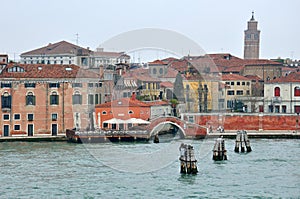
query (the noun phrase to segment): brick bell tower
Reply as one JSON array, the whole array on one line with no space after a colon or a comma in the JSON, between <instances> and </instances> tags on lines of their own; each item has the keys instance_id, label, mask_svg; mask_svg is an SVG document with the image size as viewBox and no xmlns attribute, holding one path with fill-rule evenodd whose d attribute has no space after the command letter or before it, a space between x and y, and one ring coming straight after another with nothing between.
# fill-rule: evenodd
<instances>
[{"instance_id":1,"label":"brick bell tower","mask_svg":"<svg viewBox=\"0 0 300 199\"><path fill-rule=\"evenodd\" d=\"M257 25L258 23L254 18L254 12L252 12L252 18L248 22L248 26L247 30L244 31L244 59L259 59L259 55L260 39L260 30L257 29Z\"/></svg>"}]
</instances>

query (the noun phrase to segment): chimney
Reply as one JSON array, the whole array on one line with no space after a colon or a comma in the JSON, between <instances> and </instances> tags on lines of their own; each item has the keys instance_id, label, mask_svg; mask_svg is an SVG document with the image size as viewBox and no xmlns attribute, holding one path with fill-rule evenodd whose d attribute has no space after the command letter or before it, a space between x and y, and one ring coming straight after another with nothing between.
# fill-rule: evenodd
<instances>
[{"instance_id":1,"label":"chimney","mask_svg":"<svg viewBox=\"0 0 300 199\"><path fill-rule=\"evenodd\" d=\"M104 69L103 65L100 65L99 68L100 79L103 79L104 77Z\"/></svg>"},{"instance_id":2,"label":"chimney","mask_svg":"<svg viewBox=\"0 0 300 199\"><path fill-rule=\"evenodd\" d=\"M133 92L131 98L131 100L136 100L136 96L135 92Z\"/></svg>"}]
</instances>

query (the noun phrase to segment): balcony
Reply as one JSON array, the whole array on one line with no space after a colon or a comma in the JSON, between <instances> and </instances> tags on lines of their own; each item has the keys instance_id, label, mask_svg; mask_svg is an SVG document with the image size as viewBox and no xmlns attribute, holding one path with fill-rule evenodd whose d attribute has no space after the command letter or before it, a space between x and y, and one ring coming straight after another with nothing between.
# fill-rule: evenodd
<instances>
[{"instance_id":1,"label":"balcony","mask_svg":"<svg viewBox=\"0 0 300 199\"><path fill-rule=\"evenodd\" d=\"M272 98L272 102L273 104L277 103L281 103L282 99L281 97L274 97Z\"/></svg>"}]
</instances>

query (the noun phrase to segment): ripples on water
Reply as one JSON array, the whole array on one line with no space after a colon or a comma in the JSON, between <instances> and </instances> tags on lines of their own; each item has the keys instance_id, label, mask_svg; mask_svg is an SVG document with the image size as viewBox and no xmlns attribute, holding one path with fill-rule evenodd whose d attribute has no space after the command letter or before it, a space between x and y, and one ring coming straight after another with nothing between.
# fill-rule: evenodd
<instances>
[{"instance_id":1,"label":"ripples on water","mask_svg":"<svg viewBox=\"0 0 300 199\"><path fill-rule=\"evenodd\" d=\"M177 149L172 151L165 156L158 157L150 164L157 165L158 169L143 173L126 172L126 168L135 167L121 160L114 160L114 149L122 150L131 153L138 153L151 157L151 154L160 152L170 148L170 143L148 144L99 144L85 145L56 142L41 142L37 143L25 142L0 143L0 198L241 198L266 197L277 198L284 197L300 198L300 166L300 147L299 140L255 139L251 140L252 152L247 154L234 153L234 140L226 139L226 147L228 151L228 161L214 162L212 158L213 139L189 141L195 148L198 164L199 175L183 175L179 174L178 147L182 141L173 141ZM123 165L122 172L111 168L111 163ZM168 164L158 158L173 157ZM136 157L134 164L147 165Z\"/></svg>"}]
</instances>

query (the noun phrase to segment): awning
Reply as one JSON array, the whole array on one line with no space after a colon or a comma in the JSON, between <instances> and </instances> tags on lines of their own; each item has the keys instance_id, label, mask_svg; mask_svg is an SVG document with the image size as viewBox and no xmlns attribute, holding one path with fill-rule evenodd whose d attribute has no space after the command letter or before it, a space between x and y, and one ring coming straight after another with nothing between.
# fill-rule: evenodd
<instances>
[{"instance_id":1,"label":"awning","mask_svg":"<svg viewBox=\"0 0 300 199\"><path fill-rule=\"evenodd\" d=\"M135 118L131 118L127 120L125 120L125 123L140 124L148 124L151 123L145 120L141 119L137 118L139 119Z\"/></svg>"},{"instance_id":2,"label":"awning","mask_svg":"<svg viewBox=\"0 0 300 199\"><path fill-rule=\"evenodd\" d=\"M103 123L114 124L120 124L125 123L125 120L118 119L116 118L112 118L112 119L104 121L103 122Z\"/></svg>"}]
</instances>

